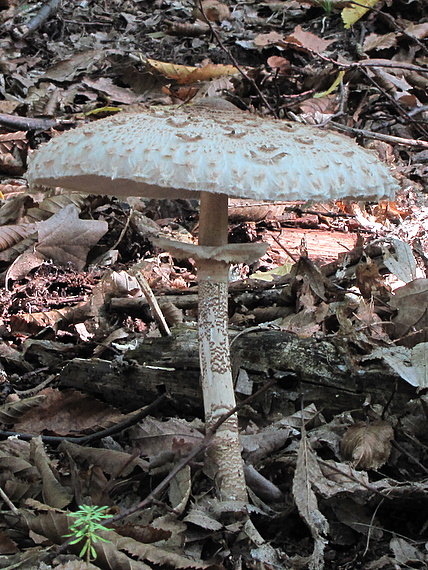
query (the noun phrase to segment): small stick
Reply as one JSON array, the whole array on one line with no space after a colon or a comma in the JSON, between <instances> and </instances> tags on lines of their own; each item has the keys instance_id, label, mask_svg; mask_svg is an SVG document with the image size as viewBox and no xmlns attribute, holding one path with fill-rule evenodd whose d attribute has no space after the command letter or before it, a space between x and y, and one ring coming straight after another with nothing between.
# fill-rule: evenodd
<instances>
[{"instance_id":1,"label":"small stick","mask_svg":"<svg viewBox=\"0 0 428 570\"><path fill-rule=\"evenodd\" d=\"M145 278L140 271L137 270L132 272L136 279L150 306L159 325L161 334L164 336L170 336L171 332L165 318L163 314L156 298L151 289L149 284Z\"/></svg>"},{"instance_id":2,"label":"small stick","mask_svg":"<svg viewBox=\"0 0 428 570\"><path fill-rule=\"evenodd\" d=\"M46 2L36 14L33 19L30 20L28 24L20 26L17 30L14 31L15 34L23 38L28 37L32 33L42 26L50 16L54 14L58 9L60 5L61 0L50 0Z\"/></svg>"},{"instance_id":3,"label":"small stick","mask_svg":"<svg viewBox=\"0 0 428 570\"><path fill-rule=\"evenodd\" d=\"M368 138L375 139L391 143L414 147L421 147L428 150L428 141L419 140L415 139L410 139L388 135L380 133L376 133L372 131L345 126L335 122L331 121L329 124L335 127L337 130L347 132L358 135L361 135Z\"/></svg>"}]
</instances>

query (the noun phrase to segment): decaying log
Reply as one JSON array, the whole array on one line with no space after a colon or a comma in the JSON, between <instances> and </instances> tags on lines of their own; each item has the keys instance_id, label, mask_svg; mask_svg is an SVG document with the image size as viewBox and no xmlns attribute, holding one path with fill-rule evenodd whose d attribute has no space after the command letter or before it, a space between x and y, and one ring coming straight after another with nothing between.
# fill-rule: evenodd
<instances>
[{"instance_id":1,"label":"decaying log","mask_svg":"<svg viewBox=\"0 0 428 570\"><path fill-rule=\"evenodd\" d=\"M272 377L278 378L278 386L265 395L263 402L258 402L264 411L292 412L299 409L303 400L303 404L314 403L327 416L351 409L359 409L369 396L372 404L389 405L392 410L401 410L406 402L416 394L415 389L388 369L382 362L370 360L359 366L354 363L348 346L337 339L301 338L283 331L258 329L246 332L233 340L237 333L232 333L232 362L235 376L244 374L253 385L253 391ZM97 359L72 359L63 369L60 375L61 384L97 394L114 405L125 405L136 408L150 402L159 394L166 391L171 397L172 405L182 416L186 414L202 414L202 404L199 383L199 369L197 333L196 329L181 325L174 330L172 337L146 338L135 349L127 351L124 356L112 361Z\"/></svg>"}]
</instances>

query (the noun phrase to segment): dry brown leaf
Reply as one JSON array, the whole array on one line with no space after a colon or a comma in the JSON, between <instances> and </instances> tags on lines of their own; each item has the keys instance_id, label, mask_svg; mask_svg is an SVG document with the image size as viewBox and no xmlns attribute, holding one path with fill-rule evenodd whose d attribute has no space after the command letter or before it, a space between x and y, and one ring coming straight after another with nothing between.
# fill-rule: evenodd
<instances>
[{"instance_id":1,"label":"dry brown leaf","mask_svg":"<svg viewBox=\"0 0 428 570\"><path fill-rule=\"evenodd\" d=\"M254 44L256 47L263 48L270 45L275 45L279 41L284 41L284 35L277 32L273 31L265 34L258 34L254 40Z\"/></svg>"},{"instance_id":2,"label":"dry brown leaf","mask_svg":"<svg viewBox=\"0 0 428 570\"><path fill-rule=\"evenodd\" d=\"M0 531L0 555L10 554L18 552L18 548L16 543L2 531Z\"/></svg>"},{"instance_id":3,"label":"dry brown leaf","mask_svg":"<svg viewBox=\"0 0 428 570\"><path fill-rule=\"evenodd\" d=\"M179 84L188 84L205 81L209 81L217 78L226 76L235 75L239 73L238 69L232 65L228 65L208 63L202 67L196 68L184 79L178 81Z\"/></svg>"},{"instance_id":4,"label":"dry brown leaf","mask_svg":"<svg viewBox=\"0 0 428 570\"><path fill-rule=\"evenodd\" d=\"M390 289L385 283L384 277L380 273L378 268L371 258L367 257L359 262L356 268L356 283L364 299L370 300L374 297L378 297L382 299L389 299Z\"/></svg>"},{"instance_id":5,"label":"dry brown leaf","mask_svg":"<svg viewBox=\"0 0 428 570\"><path fill-rule=\"evenodd\" d=\"M198 37L205 34L210 32L210 26L205 22L200 20L196 20L196 22L192 23L187 22L183 23L171 22L165 22L166 26L166 34L171 35L185 37Z\"/></svg>"},{"instance_id":6,"label":"dry brown leaf","mask_svg":"<svg viewBox=\"0 0 428 570\"><path fill-rule=\"evenodd\" d=\"M70 313L70 308L64 308L62 309L54 309L46 312L24 313L20 313L10 316L10 322L11 330L15 333L25 334L23 335L35 334L47 327L55 327L56 324ZM11 279L19 279L15 276L12 276ZM9 272L7 276L9 280Z\"/></svg>"},{"instance_id":7,"label":"dry brown leaf","mask_svg":"<svg viewBox=\"0 0 428 570\"><path fill-rule=\"evenodd\" d=\"M25 172L24 162L27 146L27 133L20 131L17 132L0 134L0 170L3 174L14 175L21 175Z\"/></svg>"},{"instance_id":8,"label":"dry brown leaf","mask_svg":"<svg viewBox=\"0 0 428 570\"><path fill-rule=\"evenodd\" d=\"M404 336L412 329L416 330L428 328L428 279L415 279L415 280L395 290L395 293L390 300L391 307L398 310L398 314L392 319L395 327L393 334L395 339Z\"/></svg>"},{"instance_id":9,"label":"dry brown leaf","mask_svg":"<svg viewBox=\"0 0 428 570\"><path fill-rule=\"evenodd\" d=\"M197 19L203 21L207 20L211 22L221 23L221 22L230 18L230 10L227 5L222 3L217 0L202 0L201 5L197 5L193 11L193 16Z\"/></svg>"},{"instance_id":10,"label":"dry brown leaf","mask_svg":"<svg viewBox=\"0 0 428 570\"><path fill-rule=\"evenodd\" d=\"M388 343L389 338L382 326L382 320L374 310L374 304L372 300L368 301L361 299L357 309L356 316L361 325L361 327L371 334L371 337L378 340L383 340ZM360 328L360 325L356 324L357 328Z\"/></svg>"},{"instance_id":11,"label":"dry brown leaf","mask_svg":"<svg viewBox=\"0 0 428 570\"><path fill-rule=\"evenodd\" d=\"M350 427L345 433L341 442L341 453L344 460L349 461L358 469L377 469L384 465L388 459L391 451L391 442L394 437L393 429L389 423L382 421L377 421L370 424L359 422Z\"/></svg>"},{"instance_id":12,"label":"dry brown leaf","mask_svg":"<svg viewBox=\"0 0 428 570\"><path fill-rule=\"evenodd\" d=\"M44 222L41 222L38 226L38 231L39 241L36 247L36 251L40 254L44 255L46 259L53 259L56 263L63 264L71 263L76 267L77 271L81 271L86 263L86 258L89 251L108 230L108 223L102 220L83 220L78 217L78 210L72 203L61 210L56 214Z\"/></svg>"},{"instance_id":13,"label":"dry brown leaf","mask_svg":"<svg viewBox=\"0 0 428 570\"><path fill-rule=\"evenodd\" d=\"M168 540L171 536L171 531L160 528L155 528L148 525L136 525L132 523L118 525L115 529L116 532L122 536L127 536L145 544L157 542L163 540Z\"/></svg>"},{"instance_id":14,"label":"dry brown leaf","mask_svg":"<svg viewBox=\"0 0 428 570\"><path fill-rule=\"evenodd\" d=\"M40 266L45 260L44 256L33 250L33 242L28 240L20 243L20 245L27 244L28 249L18 256L8 268L5 279L6 287L8 287L10 281L16 281L24 278L31 270ZM17 250L14 248L10 248L9 251L13 254Z\"/></svg>"},{"instance_id":15,"label":"dry brown leaf","mask_svg":"<svg viewBox=\"0 0 428 570\"><path fill-rule=\"evenodd\" d=\"M322 300L326 301L326 295L325 287L326 279L316 265L306 256L302 256L293 268L292 273L293 277L302 277L304 282L308 284L313 293Z\"/></svg>"},{"instance_id":16,"label":"dry brown leaf","mask_svg":"<svg viewBox=\"0 0 428 570\"><path fill-rule=\"evenodd\" d=\"M234 75L239 72L234 66L230 65L215 64L209 63L202 67L187 66L183 65L178 65L151 59L147 59L146 64L147 70L155 73L159 73L163 76L176 81L179 84L191 84L198 81L206 81L223 76Z\"/></svg>"},{"instance_id":17,"label":"dry brown leaf","mask_svg":"<svg viewBox=\"0 0 428 570\"><path fill-rule=\"evenodd\" d=\"M405 32L410 35L416 38L421 40L427 37L428 35L428 22L423 22L421 23L412 23L408 26L405 28Z\"/></svg>"},{"instance_id":18,"label":"dry brown leaf","mask_svg":"<svg viewBox=\"0 0 428 570\"><path fill-rule=\"evenodd\" d=\"M378 205L373 207L373 214L377 222L384 224L386 220L392 220L398 222L402 220L411 216L413 212L411 208L403 209L403 206L399 205L394 200L393 202L387 201L380 201Z\"/></svg>"},{"instance_id":19,"label":"dry brown leaf","mask_svg":"<svg viewBox=\"0 0 428 570\"><path fill-rule=\"evenodd\" d=\"M194 446L201 442L203 435L195 426L195 424L182 419L171 418L167 421L160 421L152 417L147 417L142 420L139 425L133 428L130 433L132 440L133 448L139 450L140 454L151 458L158 457L165 453L183 455L190 451Z\"/></svg>"},{"instance_id":20,"label":"dry brown leaf","mask_svg":"<svg viewBox=\"0 0 428 570\"><path fill-rule=\"evenodd\" d=\"M35 407L38 408L42 403L45 399L45 395L39 395L21 400L8 403L0 407L0 422L7 425L13 425L20 420L20 418L26 414L27 412Z\"/></svg>"},{"instance_id":21,"label":"dry brown leaf","mask_svg":"<svg viewBox=\"0 0 428 570\"><path fill-rule=\"evenodd\" d=\"M187 506L191 493L191 468L187 465L174 477L169 486L169 499L172 507L177 514L182 514Z\"/></svg>"},{"instance_id":22,"label":"dry brown leaf","mask_svg":"<svg viewBox=\"0 0 428 570\"><path fill-rule=\"evenodd\" d=\"M72 57L60 60L44 73L43 79L51 79L57 81L71 81L79 75L88 73L99 65L109 56L107 50L97 49L74 53Z\"/></svg>"},{"instance_id":23,"label":"dry brown leaf","mask_svg":"<svg viewBox=\"0 0 428 570\"><path fill-rule=\"evenodd\" d=\"M337 40L325 40L310 32L305 32L299 24L290 35L284 38L284 42L288 44L295 44L304 48L315 52L320 54L324 52L330 45Z\"/></svg>"},{"instance_id":24,"label":"dry brown leaf","mask_svg":"<svg viewBox=\"0 0 428 570\"><path fill-rule=\"evenodd\" d=\"M5 226L0 227L0 251L6 250L22 240L28 237L36 232L36 226L33 222L33 224L25 224Z\"/></svg>"},{"instance_id":25,"label":"dry brown leaf","mask_svg":"<svg viewBox=\"0 0 428 570\"><path fill-rule=\"evenodd\" d=\"M80 210L87 199L87 196L76 193L61 193L44 198L37 207L29 208L26 213L25 220L30 223L43 221L51 217L52 215L57 213L68 205L72 204Z\"/></svg>"},{"instance_id":26,"label":"dry brown leaf","mask_svg":"<svg viewBox=\"0 0 428 570\"><path fill-rule=\"evenodd\" d=\"M89 78L84 78L82 82L83 84L97 92L100 92L108 96L110 101L129 105L137 103L142 99L142 96L135 93L130 89L118 86L114 84L111 78L102 77L94 81Z\"/></svg>"},{"instance_id":27,"label":"dry brown leaf","mask_svg":"<svg viewBox=\"0 0 428 570\"><path fill-rule=\"evenodd\" d=\"M291 65L289 61L285 58L278 56L272 56L267 59L267 64L272 68L280 75L285 75L289 72Z\"/></svg>"},{"instance_id":28,"label":"dry brown leaf","mask_svg":"<svg viewBox=\"0 0 428 570\"><path fill-rule=\"evenodd\" d=\"M17 421L17 429L23 432L39 434L48 432L60 436L87 434L106 428L117 423L123 419L123 415L110 406L92 397L73 390L60 391L52 388L47 388L40 392L40 396L44 396L43 402L20 417Z\"/></svg>"},{"instance_id":29,"label":"dry brown leaf","mask_svg":"<svg viewBox=\"0 0 428 570\"><path fill-rule=\"evenodd\" d=\"M327 520L319 509L316 495L314 491L314 482L321 480L323 476L316 457L310 446L305 430L302 429L301 439L299 447L295 472L293 479L292 490L294 500L299 513L303 520L310 530L314 543L314 548L310 558L311 558L310 568L323 568L323 561L324 551L327 541L326 536L329 530L329 525Z\"/></svg>"},{"instance_id":30,"label":"dry brown leaf","mask_svg":"<svg viewBox=\"0 0 428 570\"><path fill-rule=\"evenodd\" d=\"M148 471L148 463L139 457L125 452L109 449L101 449L75 444L65 440L60 444L59 449L67 454L79 465L90 465L98 468L102 473L116 478L120 474L121 477L127 477L137 468L144 471Z\"/></svg>"},{"instance_id":31,"label":"dry brown leaf","mask_svg":"<svg viewBox=\"0 0 428 570\"><path fill-rule=\"evenodd\" d=\"M385 265L397 278L406 283L413 281L416 277L416 269L417 271L416 261L411 248L409 244L403 241L393 237L384 240L386 241L382 244L383 261Z\"/></svg>"},{"instance_id":32,"label":"dry brown leaf","mask_svg":"<svg viewBox=\"0 0 428 570\"><path fill-rule=\"evenodd\" d=\"M18 196L22 196L28 187L18 180L11 179L4 183L0 183L0 192L6 197ZM1 210L3 210L3 207L9 203L7 202L0 208L0 216L1 214ZM4 225L1 222L0 225Z\"/></svg>"},{"instance_id":33,"label":"dry brown leaf","mask_svg":"<svg viewBox=\"0 0 428 570\"><path fill-rule=\"evenodd\" d=\"M42 494L44 502L53 508L62 509L72 502L73 494L67 488L60 483L56 475L52 462L49 458L44 447L41 437L33 437L30 443L30 457L41 476L42 484Z\"/></svg>"},{"instance_id":34,"label":"dry brown leaf","mask_svg":"<svg viewBox=\"0 0 428 570\"><path fill-rule=\"evenodd\" d=\"M365 38L363 46L363 50L367 53L373 50L382 49L387 49L396 46L398 39L398 35L394 32L381 35L373 33L370 34Z\"/></svg>"},{"instance_id":35,"label":"dry brown leaf","mask_svg":"<svg viewBox=\"0 0 428 570\"><path fill-rule=\"evenodd\" d=\"M410 348L404 346L382 347L378 348L369 355L368 358L381 358L402 378L419 390L428 388L428 342L421 342Z\"/></svg>"}]
</instances>

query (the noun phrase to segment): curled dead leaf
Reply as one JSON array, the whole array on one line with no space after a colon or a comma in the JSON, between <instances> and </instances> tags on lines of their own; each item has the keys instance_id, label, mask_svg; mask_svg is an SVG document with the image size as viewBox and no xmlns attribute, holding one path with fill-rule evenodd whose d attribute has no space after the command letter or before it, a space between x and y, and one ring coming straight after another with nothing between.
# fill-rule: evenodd
<instances>
[{"instance_id":1,"label":"curled dead leaf","mask_svg":"<svg viewBox=\"0 0 428 570\"><path fill-rule=\"evenodd\" d=\"M182 23L172 22L166 22L166 33L169 35L184 37L198 37L207 33L210 31L209 25L205 21L197 20L193 23L187 22Z\"/></svg>"},{"instance_id":2,"label":"curled dead leaf","mask_svg":"<svg viewBox=\"0 0 428 570\"><path fill-rule=\"evenodd\" d=\"M222 3L217 0L203 0L201 4L202 11L198 6L193 9L193 15L196 19L204 21L207 20L211 22L219 23L230 18L230 10L228 6Z\"/></svg>"},{"instance_id":3,"label":"curled dead leaf","mask_svg":"<svg viewBox=\"0 0 428 570\"><path fill-rule=\"evenodd\" d=\"M364 299L371 299L374 297L378 297L382 299L389 299L390 291L389 287L385 282L384 277L380 274L378 266L373 262L371 258L367 257L359 262L356 268L356 283Z\"/></svg>"},{"instance_id":4,"label":"curled dead leaf","mask_svg":"<svg viewBox=\"0 0 428 570\"><path fill-rule=\"evenodd\" d=\"M358 469L377 469L386 463L389 457L391 449L391 442L394 437L393 429L389 423L382 421L377 421L370 424L363 422L358 422L350 427L344 435L340 447L343 460L350 461Z\"/></svg>"},{"instance_id":5,"label":"curled dead leaf","mask_svg":"<svg viewBox=\"0 0 428 570\"><path fill-rule=\"evenodd\" d=\"M173 80L182 85L187 85L201 81L208 81L214 78L238 74L237 68L232 65L214 64L208 63L202 67L197 67L182 65L178 65L151 59L147 59L145 63L148 71L154 74L159 74L169 79Z\"/></svg>"}]
</instances>

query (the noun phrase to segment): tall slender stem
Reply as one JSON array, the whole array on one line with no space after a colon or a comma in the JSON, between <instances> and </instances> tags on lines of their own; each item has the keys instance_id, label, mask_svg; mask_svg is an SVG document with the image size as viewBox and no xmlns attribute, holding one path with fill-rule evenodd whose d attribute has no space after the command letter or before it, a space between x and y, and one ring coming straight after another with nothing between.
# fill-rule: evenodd
<instances>
[{"instance_id":1,"label":"tall slender stem","mask_svg":"<svg viewBox=\"0 0 428 570\"><path fill-rule=\"evenodd\" d=\"M212 260L199 260L198 266L199 310L199 347L202 385L206 423L209 428L224 414L235 406L235 398L231 370L228 334L228 281L229 263ZM219 427L208 449L208 466L213 468L217 489L221 500L246 502L247 496L239 438L237 417L235 413ZM201 194L199 243L203 246L218 246L227 244L228 223L227 212L227 195Z\"/></svg>"}]
</instances>

